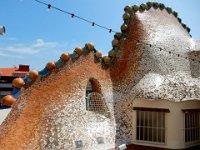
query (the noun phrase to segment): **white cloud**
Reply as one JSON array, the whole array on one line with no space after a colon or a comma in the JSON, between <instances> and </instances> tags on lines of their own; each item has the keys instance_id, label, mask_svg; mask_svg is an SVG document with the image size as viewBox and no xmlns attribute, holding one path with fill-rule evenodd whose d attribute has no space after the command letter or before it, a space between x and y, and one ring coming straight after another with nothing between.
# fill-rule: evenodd
<instances>
[{"instance_id":1,"label":"white cloud","mask_svg":"<svg viewBox=\"0 0 200 150\"><path fill-rule=\"evenodd\" d=\"M0 56L6 57L19 58L23 58L20 56L12 55L4 53L5 52L0 51Z\"/></svg>"},{"instance_id":2,"label":"white cloud","mask_svg":"<svg viewBox=\"0 0 200 150\"><path fill-rule=\"evenodd\" d=\"M39 47L44 46L45 43L44 43L43 39L37 39L35 44L33 44L33 47Z\"/></svg>"},{"instance_id":3,"label":"white cloud","mask_svg":"<svg viewBox=\"0 0 200 150\"><path fill-rule=\"evenodd\" d=\"M29 47L23 46L25 47L15 46L8 46L10 47L6 47L4 50L4 51L15 52L13 53L24 54L34 54L38 52L38 51L33 49Z\"/></svg>"},{"instance_id":4,"label":"white cloud","mask_svg":"<svg viewBox=\"0 0 200 150\"><path fill-rule=\"evenodd\" d=\"M5 53L0 51L0 56L9 56L9 55Z\"/></svg>"},{"instance_id":5,"label":"white cloud","mask_svg":"<svg viewBox=\"0 0 200 150\"><path fill-rule=\"evenodd\" d=\"M44 42L44 40L42 39L37 39L36 41L32 46L32 47L37 48L45 48L43 47L53 48L59 45L58 44L57 42Z\"/></svg>"},{"instance_id":6,"label":"white cloud","mask_svg":"<svg viewBox=\"0 0 200 150\"><path fill-rule=\"evenodd\" d=\"M14 37L3 37L5 38L0 38L1 41L16 41L18 40Z\"/></svg>"},{"instance_id":7,"label":"white cloud","mask_svg":"<svg viewBox=\"0 0 200 150\"><path fill-rule=\"evenodd\" d=\"M68 45L65 43L51 42L47 42L40 38L39 38L34 41L35 42L25 43L20 43L14 44L10 46L4 47L0 47L0 55L3 56L7 57L12 56L9 54L22 55L30 55L35 54L41 52L49 51L51 50L55 50L59 48Z\"/></svg>"}]
</instances>

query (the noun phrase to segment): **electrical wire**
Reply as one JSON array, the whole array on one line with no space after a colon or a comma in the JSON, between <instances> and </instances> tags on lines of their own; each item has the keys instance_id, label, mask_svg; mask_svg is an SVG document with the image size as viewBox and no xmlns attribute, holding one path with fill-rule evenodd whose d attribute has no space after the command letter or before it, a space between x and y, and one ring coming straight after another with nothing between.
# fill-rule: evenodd
<instances>
[{"instance_id":1,"label":"electrical wire","mask_svg":"<svg viewBox=\"0 0 200 150\"><path fill-rule=\"evenodd\" d=\"M39 3L48 7L48 9L52 9L51 8L61 12L69 15L73 18L76 18L86 22L92 25L92 26L96 26L105 30L108 30L110 34L111 33L117 33L117 31L115 31L112 29L102 25L98 24L95 22L84 18L75 14L59 8L52 5L39 0L33 0L38 3ZM185 59L187 59L193 61L198 61L200 64L200 60L192 58L190 58L186 56L184 56L180 54L176 53L172 51L167 50L167 49L156 46L146 42L145 41L135 40L137 43L147 45L151 47L153 47L159 50L160 51L164 51L170 54L176 55L177 57L181 57ZM127 59L126 60L129 58L125 59L127 58L123 58L123 60ZM121 61L122 61L122 59L118 59Z\"/></svg>"},{"instance_id":2,"label":"electrical wire","mask_svg":"<svg viewBox=\"0 0 200 150\"><path fill-rule=\"evenodd\" d=\"M111 33L113 33L111 32L116 33L118 32L116 31L114 31L114 30L102 25L95 23L97 22L91 21L89 20L77 15L73 13L71 13L62 9L59 8L47 3L43 2L39 0L33 0L38 3L39 3L48 7L48 9L52 9L51 8L61 12L69 15L73 18L77 18L78 19L86 22L90 24L92 24L92 26L96 26L105 30L108 30L110 34Z\"/></svg>"}]
</instances>

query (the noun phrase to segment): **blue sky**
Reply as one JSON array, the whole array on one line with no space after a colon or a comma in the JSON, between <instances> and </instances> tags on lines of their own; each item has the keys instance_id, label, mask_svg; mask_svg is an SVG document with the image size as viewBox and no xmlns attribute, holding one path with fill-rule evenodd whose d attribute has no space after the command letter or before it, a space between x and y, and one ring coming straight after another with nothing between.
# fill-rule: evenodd
<instances>
[{"instance_id":1,"label":"blue sky","mask_svg":"<svg viewBox=\"0 0 200 150\"><path fill-rule=\"evenodd\" d=\"M58 60L61 53L66 52L72 52L75 47L83 47L85 43L90 42L94 43L96 49L101 50L105 55L112 48L111 43L114 34L100 28L91 25L87 23L59 12L53 9L49 10L43 5L39 4L33 0L1 0L0 5L1 6L0 13L1 14L0 21L0 25L4 25L6 28L6 34L0 37L0 67L10 67L17 66L20 64L27 64L31 66L31 69L41 70L47 62ZM123 22L122 18L124 6L129 5L140 4L148 1L142 0L102 0L98 1L92 0L77 1L65 0L40 0L49 3L57 7L105 26L116 31L120 31L120 27ZM199 17L200 11L199 7L200 5L200 0L157 0L157 2L161 2L170 7L174 10L177 11L179 16L186 25L191 28L191 34L194 39L200 39L200 21Z\"/></svg>"}]
</instances>

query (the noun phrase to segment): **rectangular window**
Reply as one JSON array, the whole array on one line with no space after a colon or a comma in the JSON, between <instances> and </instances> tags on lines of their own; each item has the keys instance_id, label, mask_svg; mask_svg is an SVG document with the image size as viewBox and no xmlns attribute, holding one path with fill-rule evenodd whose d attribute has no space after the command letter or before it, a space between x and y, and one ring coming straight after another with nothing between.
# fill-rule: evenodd
<instances>
[{"instance_id":1,"label":"rectangular window","mask_svg":"<svg viewBox=\"0 0 200 150\"><path fill-rule=\"evenodd\" d=\"M199 111L191 110L186 110L188 111L184 111L185 115L185 143L188 144L192 144L199 143L200 141L200 113Z\"/></svg>"},{"instance_id":2,"label":"rectangular window","mask_svg":"<svg viewBox=\"0 0 200 150\"><path fill-rule=\"evenodd\" d=\"M15 77L25 77L26 73L13 73L12 75Z\"/></svg>"},{"instance_id":3,"label":"rectangular window","mask_svg":"<svg viewBox=\"0 0 200 150\"><path fill-rule=\"evenodd\" d=\"M0 83L0 88L12 88L12 83Z\"/></svg>"},{"instance_id":4,"label":"rectangular window","mask_svg":"<svg viewBox=\"0 0 200 150\"><path fill-rule=\"evenodd\" d=\"M12 92L13 91L0 91L0 95L10 95Z\"/></svg>"},{"instance_id":5,"label":"rectangular window","mask_svg":"<svg viewBox=\"0 0 200 150\"><path fill-rule=\"evenodd\" d=\"M142 108L133 108L135 109L137 114L136 131L136 139L140 141L147 141L159 143L165 143L165 113L169 111L170 110L164 109L156 109L148 108L150 109Z\"/></svg>"}]
</instances>

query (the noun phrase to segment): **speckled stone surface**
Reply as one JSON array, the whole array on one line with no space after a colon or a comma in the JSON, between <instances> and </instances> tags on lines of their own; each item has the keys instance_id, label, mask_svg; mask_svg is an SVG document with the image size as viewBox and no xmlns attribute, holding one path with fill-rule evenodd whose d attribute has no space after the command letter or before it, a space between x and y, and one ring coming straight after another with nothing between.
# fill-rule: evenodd
<instances>
[{"instance_id":1,"label":"speckled stone surface","mask_svg":"<svg viewBox=\"0 0 200 150\"><path fill-rule=\"evenodd\" d=\"M93 150L94 147L104 150L114 146L115 136L115 119L113 114L114 112L112 102L113 101L112 94L112 83L110 77L109 72L102 68L102 65L94 63L94 57L91 52L88 56L83 56L73 63L71 62L59 70L55 71L46 78L37 80L33 85L24 91L23 91L18 100L13 107L11 112L4 123L0 127L0 142L1 146L4 150L9 149L68 149L66 150L76 149L75 141L82 140L83 147L78 149L89 149ZM97 79L101 86L102 93L104 97L110 114L109 117L95 112L86 111L85 90L88 82L91 77ZM103 137L104 143L98 145L96 138L99 137Z\"/></svg>"},{"instance_id":2,"label":"speckled stone surface","mask_svg":"<svg viewBox=\"0 0 200 150\"><path fill-rule=\"evenodd\" d=\"M155 10L151 8L149 11L145 11L142 13L137 13L133 15L129 25L128 35L125 41L121 42L120 49L122 49L118 55L121 60L116 63L111 70L111 77L113 81L115 108L115 116L117 123L117 128L116 145L119 145L123 143L131 143L132 134L134 134L131 129L133 129L130 113L133 107L132 100L139 98L153 100L158 100L160 99L176 101L177 102L189 100L200 100L200 76L199 78L200 57L189 55L195 50L199 50L199 42L192 39L185 29L181 26L176 18L172 14L168 14L165 10L161 11L160 9ZM118 72L120 76L115 76L116 72ZM193 57L196 61L192 61Z\"/></svg>"},{"instance_id":3,"label":"speckled stone surface","mask_svg":"<svg viewBox=\"0 0 200 150\"><path fill-rule=\"evenodd\" d=\"M199 51L200 45L198 40L193 40L185 29L181 25L176 18L165 10L155 9L152 8L147 11L141 12L131 13L127 31L127 37L121 39L116 61L108 67L103 66L95 62L93 54L84 55L74 62L69 62L62 68L55 70L48 76L38 80L28 88L23 91L6 120L0 127L0 144L5 150L9 149L62 149L71 150L75 149L94 150L103 150L112 148L123 143L129 144L133 135L131 118L130 114L132 110L132 101L137 98L152 100L156 100L160 99L178 102L190 100L200 100L200 62ZM87 83L90 78L95 78L100 83L102 92L110 114L109 117L104 115L88 111L86 111L85 92ZM104 137L104 144L98 144L96 140L97 137ZM82 141L82 148L76 148L75 141Z\"/></svg>"}]
</instances>

